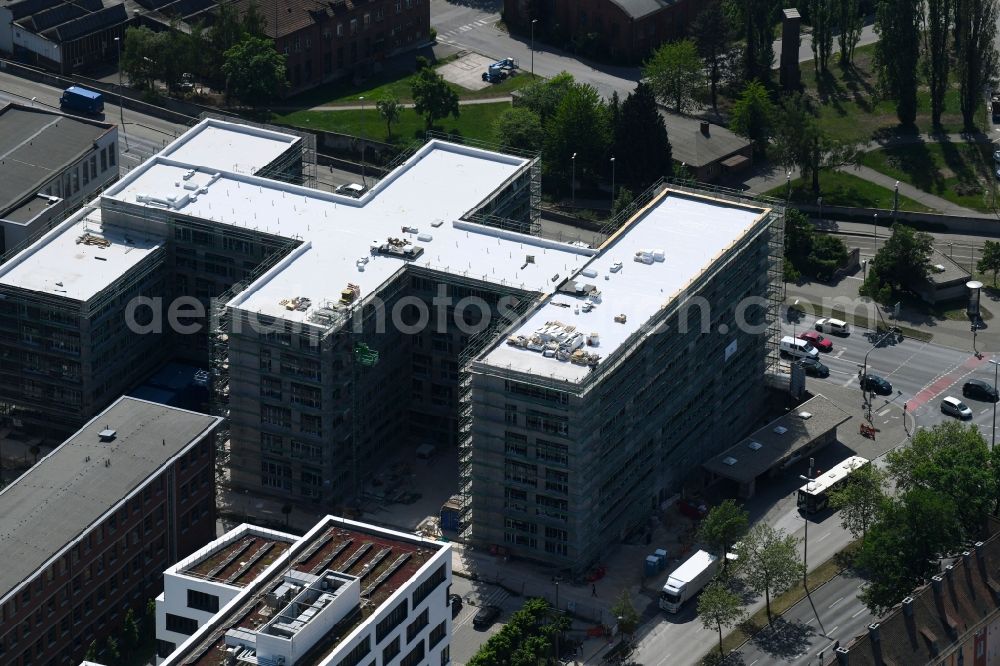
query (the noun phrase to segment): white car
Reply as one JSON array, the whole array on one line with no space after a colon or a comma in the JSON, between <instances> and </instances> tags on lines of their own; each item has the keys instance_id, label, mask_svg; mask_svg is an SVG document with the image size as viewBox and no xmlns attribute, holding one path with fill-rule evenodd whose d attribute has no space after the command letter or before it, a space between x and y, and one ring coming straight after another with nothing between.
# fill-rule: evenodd
<instances>
[{"instance_id":1,"label":"white car","mask_svg":"<svg viewBox=\"0 0 1000 666\"><path fill-rule=\"evenodd\" d=\"M946 396L941 403L941 409L943 413L950 415L963 420L972 418L973 414L972 410L961 401L956 398L951 396Z\"/></svg>"},{"instance_id":2,"label":"white car","mask_svg":"<svg viewBox=\"0 0 1000 666\"><path fill-rule=\"evenodd\" d=\"M815 330L826 333L842 336L850 335L850 327L845 321L833 318L819 318L815 324Z\"/></svg>"},{"instance_id":3,"label":"white car","mask_svg":"<svg viewBox=\"0 0 1000 666\"><path fill-rule=\"evenodd\" d=\"M998 150L993 153L993 157L996 162L1000 163L1000 150Z\"/></svg>"},{"instance_id":4,"label":"white car","mask_svg":"<svg viewBox=\"0 0 1000 666\"><path fill-rule=\"evenodd\" d=\"M360 184L354 183L349 183L338 186L335 190L335 193L338 194L350 196L354 198L358 198L364 194L367 190L367 188Z\"/></svg>"}]
</instances>

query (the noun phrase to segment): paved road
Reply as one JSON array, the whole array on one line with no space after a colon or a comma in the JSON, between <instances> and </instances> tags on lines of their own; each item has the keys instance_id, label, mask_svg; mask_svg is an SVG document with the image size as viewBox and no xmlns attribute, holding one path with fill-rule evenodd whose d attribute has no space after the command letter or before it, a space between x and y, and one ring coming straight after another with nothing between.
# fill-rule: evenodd
<instances>
[{"instance_id":1,"label":"paved road","mask_svg":"<svg viewBox=\"0 0 1000 666\"><path fill-rule=\"evenodd\" d=\"M452 581L451 593L460 595L464 601L462 609L453 620L451 644L451 659L454 666L464 666L486 640L500 629L511 613L519 608L523 600L511 597L509 593L498 586L455 576ZM498 621L485 631L472 627L472 620L482 605L498 605L503 611Z\"/></svg>"}]
</instances>

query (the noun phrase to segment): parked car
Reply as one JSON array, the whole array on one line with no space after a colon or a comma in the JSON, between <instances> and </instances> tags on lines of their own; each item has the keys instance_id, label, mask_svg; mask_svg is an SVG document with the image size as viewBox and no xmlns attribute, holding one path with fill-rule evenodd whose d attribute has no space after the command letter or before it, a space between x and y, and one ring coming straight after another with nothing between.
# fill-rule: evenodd
<instances>
[{"instance_id":1,"label":"parked car","mask_svg":"<svg viewBox=\"0 0 1000 666\"><path fill-rule=\"evenodd\" d=\"M449 604L451 608L451 613L453 618L458 615L461 610L463 606L463 600L461 596L453 593L448 596Z\"/></svg>"},{"instance_id":2,"label":"parked car","mask_svg":"<svg viewBox=\"0 0 1000 666\"><path fill-rule=\"evenodd\" d=\"M480 608L473 620L473 626L477 629L485 629L491 626L497 620L501 613L501 609L494 605L488 605Z\"/></svg>"},{"instance_id":3,"label":"parked car","mask_svg":"<svg viewBox=\"0 0 1000 666\"><path fill-rule=\"evenodd\" d=\"M819 360L806 358L799 361L803 367L807 375L823 378L829 376L829 368Z\"/></svg>"},{"instance_id":4,"label":"parked car","mask_svg":"<svg viewBox=\"0 0 1000 666\"><path fill-rule=\"evenodd\" d=\"M946 396L941 403L941 411L945 414L950 415L963 420L971 419L973 415L972 411L969 407L959 400L951 396Z\"/></svg>"},{"instance_id":5,"label":"parked car","mask_svg":"<svg viewBox=\"0 0 1000 666\"><path fill-rule=\"evenodd\" d=\"M678 509L681 514L693 519L699 520L707 516L708 512L708 507L701 499L682 499L678 501Z\"/></svg>"},{"instance_id":6,"label":"parked car","mask_svg":"<svg viewBox=\"0 0 1000 666\"><path fill-rule=\"evenodd\" d=\"M986 381L973 379L966 382L963 386L963 396L968 398L990 402L998 402L998 394L995 388Z\"/></svg>"},{"instance_id":7,"label":"parked car","mask_svg":"<svg viewBox=\"0 0 1000 666\"><path fill-rule=\"evenodd\" d=\"M880 376L872 374L867 374L862 377L861 384L862 389L868 391L872 391L880 395L891 395L893 390L890 382Z\"/></svg>"},{"instance_id":8,"label":"parked car","mask_svg":"<svg viewBox=\"0 0 1000 666\"><path fill-rule=\"evenodd\" d=\"M1000 163L1000 150L998 150L993 153L993 157L996 162Z\"/></svg>"},{"instance_id":9,"label":"parked car","mask_svg":"<svg viewBox=\"0 0 1000 666\"><path fill-rule=\"evenodd\" d=\"M818 332L818 331L811 330L800 333L797 337L810 343L821 352L830 352L833 347L833 343Z\"/></svg>"},{"instance_id":10,"label":"parked car","mask_svg":"<svg viewBox=\"0 0 1000 666\"><path fill-rule=\"evenodd\" d=\"M850 335L850 327L845 321L832 318L819 318L815 324L815 330L822 332L842 336Z\"/></svg>"}]
</instances>

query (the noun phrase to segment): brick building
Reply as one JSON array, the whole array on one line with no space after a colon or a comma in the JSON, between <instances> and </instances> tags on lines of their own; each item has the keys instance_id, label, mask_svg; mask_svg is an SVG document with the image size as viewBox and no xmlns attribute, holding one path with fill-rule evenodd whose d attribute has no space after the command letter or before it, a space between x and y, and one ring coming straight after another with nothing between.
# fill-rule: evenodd
<instances>
[{"instance_id":1,"label":"brick building","mask_svg":"<svg viewBox=\"0 0 1000 666\"><path fill-rule=\"evenodd\" d=\"M529 34L532 19L538 19L535 36L558 46L573 45L586 55L603 56L622 62L640 62L662 43L683 37L688 23L707 0L504 0L504 19L512 31Z\"/></svg>"},{"instance_id":2,"label":"brick building","mask_svg":"<svg viewBox=\"0 0 1000 666\"><path fill-rule=\"evenodd\" d=\"M3 517L3 538L0 547L0 662L7 666L79 664L92 640L102 645L108 635L119 634L128 607L141 616L148 600L161 592L163 569L212 540L215 536L214 453L212 434L221 419L123 396L0 493L0 513Z\"/></svg>"},{"instance_id":3,"label":"brick building","mask_svg":"<svg viewBox=\"0 0 1000 666\"><path fill-rule=\"evenodd\" d=\"M430 0L331 0L324 2L313 0L240 0L236 5L243 11L254 2L266 21L265 34L275 40L276 49L287 56L288 93L293 94L335 79L357 74L366 75L377 70L378 63L400 52L417 48L428 43L430 27Z\"/></svg>"}]
</instances>

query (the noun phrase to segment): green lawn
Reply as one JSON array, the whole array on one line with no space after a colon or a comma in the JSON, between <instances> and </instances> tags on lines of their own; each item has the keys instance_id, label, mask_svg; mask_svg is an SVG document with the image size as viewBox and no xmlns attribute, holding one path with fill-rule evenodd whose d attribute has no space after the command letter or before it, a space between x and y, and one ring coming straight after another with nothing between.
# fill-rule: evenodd
<instances>
[{"instance_id":1,"label":"green lawn","mask_svg":"<svg viewBox=\"0 0 1000 666\"><path fill-rule=\"evenodd\" d=\"M357 85L348 80L333 82L304 92L282 102L283 107L305 109L320 106L358 104L362 95L367 103L371 103L383 96L395 97L403 102L412 102L412 82L417 74L413 73L406 74L397 71L381 73ZM491 85L481 90L474 91L449 82L448 86L457 93L460 99L479 99L505 96L535 80L542 78L520 70L516 75L511 77L501 83ZM452 59L445 59L435 64L437 67L448 62Z\"/></svg>"},{"instance_id":2,"label":"green lawn","mask_svg":"<svg viewBox=\"0 0 1000 666\"><path fill-rule=\"evenodd\" d=\"M879 99L876 91L877 79L874 68L874 44L856 49L854 66L846 70L837 65L835 55L828 74L819 82L811 61L802 64L802 81L807 93L820 102L819 113L823 128L832 135L847 140L870 141L874 136L900 132L893 99ZM946 94L941 130L948 133L962 132L962 121L957 84ZM921 133L931 133L934 129L931 124L929 94L923 86L918 92L918 111L915 128ZM981 122L985 120L985 106Z\"/></svg>"},{"instance_id":3,"label":"green lawn","mask_svg":"<svg viewBox=\"0 0 1000 666\"><path fill-rule=\"evenodd\" d=\"M867 166L959 205L983 212L993 212L997 197L996 178L991 144L942 143L918 144L890 147L865 154L862 161Z\"/></svg>"},{"instance_id":4,"label":"green lawn","mask_svg":"<svg viewBox=\"0 0 1000 666\"><path fill-rule=\"evenodd\" d=\"M847 173L830 170L823 170L820 175L821 196L825 205L892 209L894 191ZM811 190L811 182L806 183L799 178L792 181L792 203L815 204L817 196ZM927 207L904 196L899 196L899 209L918 212L932 212ZM762 194L783 200L787 195L787 187L783 185Z\"/></svg>"},{"instance_id":5,"label":"green lawn","mask_svg":"<svg viewBox=\"0 0 1000 666\"><path fill-rule=\"evenodd\" d=\"M424 120L412 109L403 109L397 122L392 125L392 138L387 137L385 123L374 109L367 110L323 111L298 111L283 115L275 115L271 121L316 130L323 130L368 137L381 141L405 144L422 137L424 129ZM510 108L510 102L479 104L462 106L459 118L450 117L437 122L435 129L457 134L465 138L488 141L493 141L493 122L504 110Z\"/></svg>"}]
</instances>

